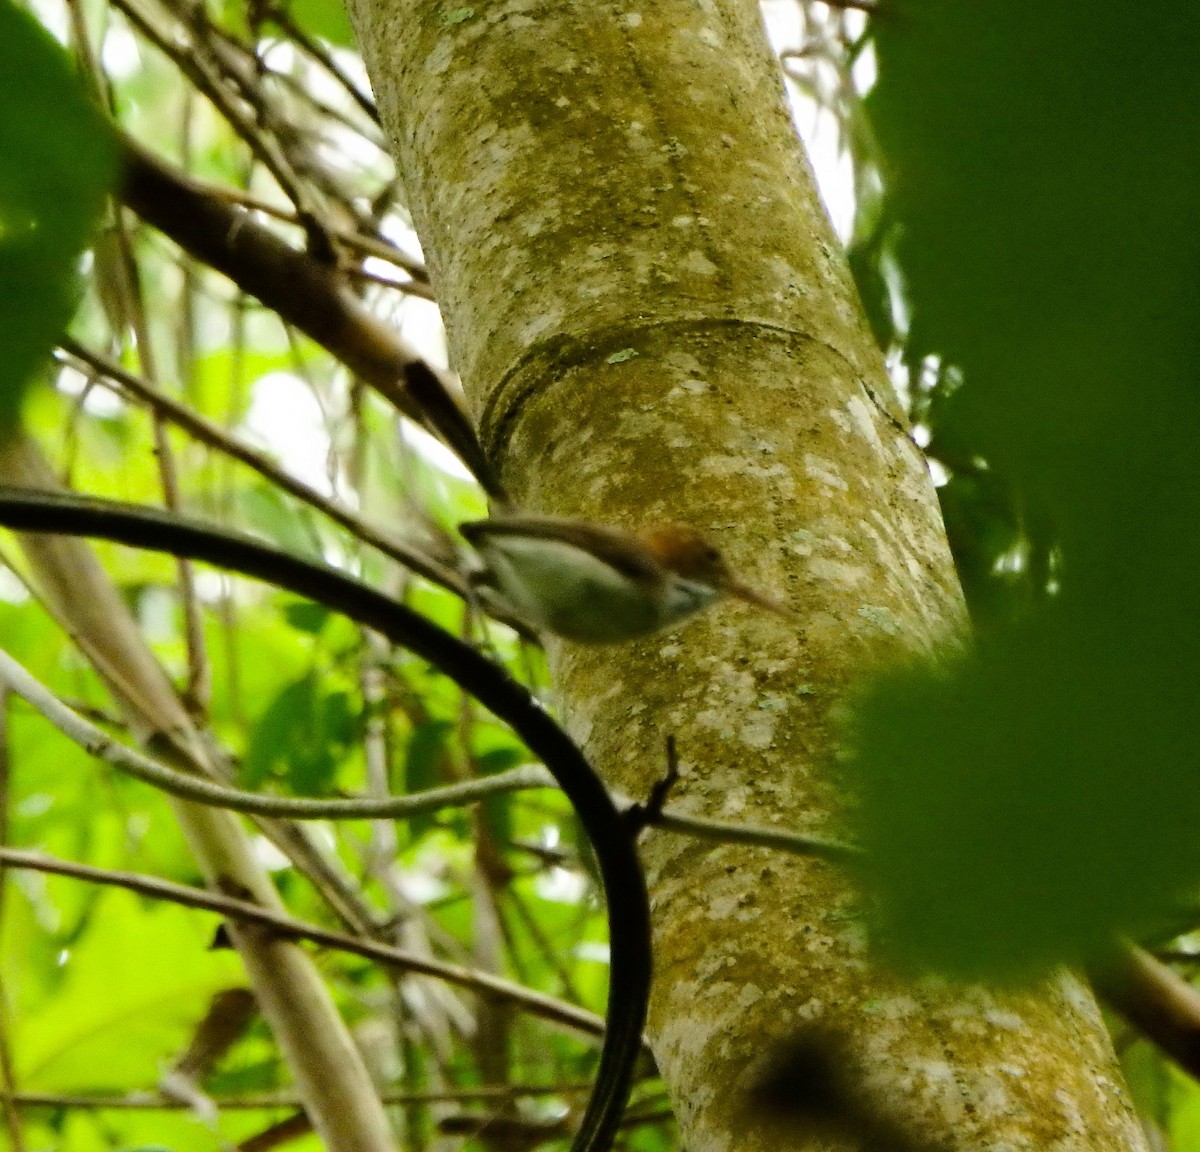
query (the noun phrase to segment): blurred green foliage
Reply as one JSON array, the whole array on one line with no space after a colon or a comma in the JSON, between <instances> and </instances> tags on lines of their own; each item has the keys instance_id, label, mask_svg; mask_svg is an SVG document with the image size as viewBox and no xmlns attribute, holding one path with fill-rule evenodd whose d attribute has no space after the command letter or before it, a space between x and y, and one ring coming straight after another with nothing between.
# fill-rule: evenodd
<instances>
[{"instance_id":1,"label":"blurred green foliage","mask_svg":"<svg viewBox=\"0 0 1200 1152\"><path fill-rule=\"evenodd\" d=\"M346 11L346 5L339 0L294 0L290 5L281 5L297 23L308 30L309 34L320 37L339 47L350 48L354 46L353 32Z\"/></svg>"},{"instance_id":2,"label":"blurred green foliage","mask_svg":"<svg viewBox=\"0 0 1200 1152\"><path fill-rule=\"evenodd\" d=\"M880 80L868 99L887 190L879 243L901 271L911 322L905 335L908 364L934 364L941 384L930 421L933 452L964 463L943 501L971 589L971 569L1011 550L1020 515L996 511L1012 500L1028 513L1043 561L1020 608L982 630L971 653L950 668L897 676L861 715L864 822L884 935L906 960L971 975L1025 972L1084 953L1115 929L1137 931L1200 880L1194 829L1200 814L1195 727L1200 671L1200 471L1196 466L1200 427L1200 27L1191 4L1169 3L1146 10L1121 4L892 0L874 25Z\"/></svg>"},{"instance_id":3,"label":"blurred green foliage","mask_svg":"<svg viewBox=\"0 0 1200 1152\"><path fill-rule=\"evenodd\" d=\"M0 434L12 427L18 416L24 386L75 307L80 291L75 269L116 174L115 148L103 119L85 96L62 50L29 15L15 7L10 0L0 0Z\"/></svg>"}]
</instances>

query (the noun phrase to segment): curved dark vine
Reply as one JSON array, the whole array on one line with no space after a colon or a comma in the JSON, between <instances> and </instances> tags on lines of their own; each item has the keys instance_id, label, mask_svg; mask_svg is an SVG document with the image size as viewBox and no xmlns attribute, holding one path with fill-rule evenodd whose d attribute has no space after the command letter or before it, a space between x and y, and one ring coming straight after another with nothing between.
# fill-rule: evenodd
<instances>
[{"instance_id":1,"label":"curved dark vine","mask_svg":"<svg viewBox=\"0 0 1200 1152\"><path fill-rule=\"evenodd\" d=\"M579 749L522 684L476 650L411 609L359 581L233 531L158 510L81 496L0 487L0 525L22 531L102 538L130 546L199 561L267 582L333 609L426 660L506 723L547 767L575 809L598 863L606 902L611 958L606 1028L596 1081L571 1152L600 1152L610 1146L627 1101L645 1019L651 971L651 948L648 898L633 839L606 788Z\"/></svg>"}]
</instances>

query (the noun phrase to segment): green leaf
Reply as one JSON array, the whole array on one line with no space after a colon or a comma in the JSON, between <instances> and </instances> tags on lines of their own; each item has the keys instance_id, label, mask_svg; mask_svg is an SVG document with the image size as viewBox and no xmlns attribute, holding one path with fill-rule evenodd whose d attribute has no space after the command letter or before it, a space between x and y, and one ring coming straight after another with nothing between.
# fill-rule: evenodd
<instances>
[{"instance_id":1,"label":"green leaf","mask_svg":"<svg viewBox=\"0 0 1200 1152\"><path fill-rule=\"evenodd\" d=\"M106 121L84 95L62 51L33 19L6 0L0 0L0 350L0 432L16 423L24 386L72 314L77 294L75 267L116 175L116 148Z\"/></svg>"},{"instance_id":2,"label":"green leaf","mask_svg":"<svg viewBox=\"0 0 1200 1152\"><path fill-rule=\"evenodd\" d=\"M954 417L968 429L973 450L1018 475L1062 520L1088 532L1112 532L1107 493L1138 488L1163 462L1165 444L1194 443L1200 298L1200 199L1194 193L1200 179L1200 47L1193 6L1178 0L1158 6L1151 27L1133 9L1071 0L1047 8L1033 0L898 0L876 32L880 79L867 102L883 153L894 250L903 268L918 355L933 354L964 371L968 384L956 397Z\"/></svg>"},{"instance_id":3,"label":"green leaf","mask_svg":"<svg viewBox=\"0 0 1200 1152\"><path fill-rule=\"evenodd\" d=\"M1200 434L1200 123L1200 29L1190 3L1159 4L1150 23L1134 8L1069 0L1049 7L1030 0L896 0L876 29L880 79L868 102L884 160L892 247L901 265L912 319L907 360L935 357L966 381L939 405L937 437L987 461L1016 485L1024 505L1056 529L1063 559L1057 594L993 633L951 671L911 673L880 689L860 721L865 835L883 931L897 954L919 964L975 975L1027 973L1086 952L1114 930L1136 930L1166 910L1172 898L1200 881L1193 831L1200 807L1195 781L1195 684L1200 661L1200 472L1195 463ZM986 492L948 493L947 512L967 511L978 532ZM997 555L998 539L980 540L981 556Z\"/></svg>"},{"instance_id":4,"label":"green leaf","mask_svg":"<svg viewBox=\"0 0 1200 1152\"><path fill-rule=\"evenodd\" d=\"M140 1089L155 1082L163 1063L180 1051L215 991L241 980L237 957L208 950L214 918L169 905L146 906L131 893L108 889L100 895L84 932L60 957L64 977L54 996L35 1004L19 1005L14 1017L15 1051L21 1063L21 1082L31 1089L51 1091Z\"/></svg>"},{"instance_id":5,"label":"green leaf","mask_svg":"<svg viewBox=\"0 0 1200 1152\"><path fill-rule=\"evenodd\" d=\"M276 488L262 481L237 491L238 508L246 522L282 548L307 558L320 561L324 559L318 537L312 527L309 510L295 506Z\"/></svg>"},{"instance_id":6,"label":"green leaf","mask_svg":"<svg viewBox=\"0 0 1200 1152\"><path fill-rule=\"evenodd\" d=\"M447 753L447 746L454 731L454 725L448 721L432 720L418 726L413 732L406 747L404 781L405 790L409 792L422 791L445 783L440 767L441 760Z\"/></svg>"},{"instance_id":7,"label":"green leaf","mask_svg":"<svg viewBox=\"0 0 1200 1152\"><path fill-rule=\"evenodd\" d=\"M327 794L347 749L357 736L357 717L347 692L339 690L326 691L319 673L311 671L286 686L276 695L253 729L243 764L242 780L247 788L256 788L277 771L283 771L293 792L308 795Z\"/></svg>"},{"instance_id":8,"label":"green leaf","mask_svg":"<svg viewBox=\"0 0 1200 1152\"><path fill-rule=\"evenodd\" d=\"M326 40L339 47L353 48L355 44L353 30L347 17L345 4L340 0L293 0L290 9L292 17L309 33Z\"/></svg>"},{"instance_id":9,"label":"green leaf","mask_svg":"<svg viewBox=\"0 0 1200 1152\"><path fill-rule=\"evenodd\" d=\"M431 720L416 727L409 738L405 751L403 789L409 793L423 791L446 783L441 767L443 757L447 755L448 745L455 731L455 725L447 721ZM414 837L420 837L439 821L438 813L419 816L408 822L409 830Z\"/></svg>"},{"instance_id":10,"label":"green leaf","mask_svg":"<svg viewBox=\"0 0 1200 1152\"><path fill-rule=\"evenodd\" d=\"M1167 1091L1162 1093L1167 1099L1167 1104L1159 1109L1158 1114L1169 1116L1167 1135L1170 1148L1189 1149L1200 1147L1200 1092L1195 1081L1180 1070L1168 1064L1163 1070L1168 1080ZM1142 1114L1154 1114L1147 1111Z\"/></svg>"},{"instance_id":11,"label":"green leaf","mask_svg":"<svg viewBox=\"0 0 1200 1152\"><path fill-rule=\"evenodd\" d=\"M288 623L294 628L313 635L320 634L331 617L330 611L322 605L306 601L290 601L283 608L283 614Z\"/></svg>"},{"instance_id":12,"label":"green leaf","mask_svg":"<svg viewBox=\"0 0 1200 1152\"><path fill-rule=\"evenodd\" d=\"M480 775L486 776L506 771L528 761L530 756L521 746L514 742L510 742L476 756L476 765Z\"/></svg>"},{"instance_id":13,"label":"green leaf","mask_svg":"<svg viewBox=\"0 0 1200 1152\"><path fill-rule=\"evenodd\" d=\"M860 715L862 827L869 858L869 890L881 898L878 920L885 943L906 962L970 976L1027 976L1059 961L1076 961L1108 940L1113 931L1144 932L1192 888L1198 875L1194 831L1200 816L1200 794L1195 787L1194 725L1191 706L1195 679L1178 655L1146 651L1143 665L1132 660L1111 637L1092 637L1090 623L1058 612L1023 629L982 644L951 671L899 674L879 689ZM1173 673L1177 682L1166 698L1164 680Z\"/></svg>"}]
</instances>

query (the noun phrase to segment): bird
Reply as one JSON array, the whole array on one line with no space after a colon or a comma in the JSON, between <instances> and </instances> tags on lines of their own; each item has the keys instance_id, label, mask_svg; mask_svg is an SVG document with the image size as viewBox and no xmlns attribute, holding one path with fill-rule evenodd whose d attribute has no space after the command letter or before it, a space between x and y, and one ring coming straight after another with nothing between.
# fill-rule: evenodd
<instances>
[{"instance_id":1,"label":"bird","mask_svg":"<svg viewBox=\"0 0 1200 1152\"><path fill-rule=\"evenodd\" d=\"M572 641L590 644L614 643L654 633L675 624L722 599L732 597L776 613L789 614L781 604L738 581L715 545L696 528L680 523L653 525L636 532L583 519L528 514L502 514L460 524L459 531L477 553L481 565L471 575L472 583L498 598L511 612L537 628Z\"/></svg>"}]
</instances>

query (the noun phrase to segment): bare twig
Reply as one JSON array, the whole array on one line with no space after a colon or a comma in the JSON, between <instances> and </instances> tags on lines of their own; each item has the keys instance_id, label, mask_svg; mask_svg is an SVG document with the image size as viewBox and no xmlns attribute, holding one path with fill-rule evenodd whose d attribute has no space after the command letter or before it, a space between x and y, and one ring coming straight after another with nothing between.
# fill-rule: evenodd
<instances>
[{"instance_id":1,"label":"bare twig","mask_svg":"<svg viewBox=\"0 0 1200 1152\"><path fill-rule=\"evenodd\" d=\"M0 650L0 683L31 705L56 728L84 750L122 772L176 797L240 812L296 819L359 819L369 817L407 818L442 808L470 804L486 796L524 788L554 786L551 776L537 766L523 766L505 772L411 795L328 800L271 796L233 789L186 773L178 772L121 743L67 707L8 654Z\"/></svg>"},{"instance_id":2,"label":"bare twig","mask_svg":"<svg viewBox=\"0 0 1200 1152\"><path fill-rule=\"evenodd\" d=\"M10 1042L10 1032L8 1024L8 996L4 981L0 977L0 1097L12 1152L25 1152L26 1146L22 1121L19 1111L14 1102L17 1086Z\"/></svg>"},{"instance_id":3,"label":"bare twig","mask_svg":"<svg viewBox=\"0 0 1200 1152\"><path fill-rule=\"evenodd\" d=\"M561 948L555 950L538 920L530 911L517 888L513 885L505 893L506 898L524 928L530 935L541 955L542 960L555 975L565 995L572 1000L580 999L580 995L571 974L561 956Z\"/></svg>"},{"instance_id":4,"label":"bare twig","mask_svg":"<svg viewBox=\"0 0 1200 1152\"><path fill-rule=\"evenodd\" d=\"M398 829L393 821L376 820L371 823L365 870L379 885L385 897L388 919L379 938L422 955L430 955L440 927L408 894L404 880ZM403 988L396 979L390 997L396 1037L404 1038L414 1023L428 1047L444 1059L450 1059L454 1032L469 1033L472 1022L470 1010L456 991L429 979ZM390 794L391 731L390 726L391 710L385 696L385 668L392 658L392 649L380 635L364 629L360 681L366 713L364 744L367 791L382 798ZM442 943L454 947L458 941L442 939ZM413 1072L405 1062L406 1074Z\"/></svg>"},{"instance_id":5,"label":"bare twig","mask_svg":"<svg viewBox=\"0 0 1200 1152\"><path fill-rule=\"evenodd\" d=\"M124 140L125 177L120 194L126 204L196 258L225 275L331 353L402 412L438 435L460 458L488 493L503 503L508 500L475 435L470 419L450 390L447 376L435 370L374 316L348 291L336 270L295 249L245 211L209 195L187 176L173 170L128 140Z\"/></svg>"},{"instance_id":6,"label":"bare twig","mask_svg":"<svg viewBox=\"0 0 1200 1152\"><path fill-rule=\"evenodd\" d=\"M600 1036L604 1030L604 1021L593 1013L487 973L425 957L378 942L331 931L252 902L151 877L68 862L33 851L0 847L0 863L15 869L27 869L115 887L224 916L229 919L266 928L282 939L302 940L410 972L433 976L468 989L505 999L542 1018L589 1036Z\"/></svg>"},{"instance_id":7,"label":"bare twig","mask_svg":"<svg viewBox=\"0 0 1200 1152\"><path fill-rule=\"evenodd\" d=\"M135 0L112 0L114 6L190 80L197 90L206 96L272 175L279 186L292 202L312 239L312 230L324 231L309 190L297 174L276 140L260 129L237 102L214 67L210 56L196 36L188 36L185 42L179 23L168 29L164 28Z\"/></svg>"},{"instance_id":8,"label":"bare twig","mask_svg":"<svg viewBox=\"0 0 1200 1152\"><path fill-rule=\"evenodd\" d=\"M0 1103L13 1152L25 1152L24 1130L21 1117L14 1102L17 1091L16 1074L11 1050L8 1017L7 989L0 973ZM0 848L8 844L11 789L8 723L9 713L9 692L0 688ZM5 908L4 891L8 871L0 862L0 918ZM0 945L4 939L0 933Z\"/></svg>"},{"instance_id":9,"label":"bare twig","mask_svg":"<svg viewBox=\"0 0 1200 1152\"><path fill-rule=\"evenodd\" d=\"M365 255L374 256L406 272L412 280L428 286L429 274L425 264L386 239L349 228L334 226L331 233L339 245ZM266 200L239 187L211 182L189 173L188 179L195 188L214 200L242 207L300 227L301 223L294 208ZM435 298L430 289L429 298Z\"/></svg>"},{"instance_id":10,"label":"bare twig","mask_svg":"<svg viewBox=\"0 0 1200 1152\"><path fill-rule=\"evenodd\" d=\"M687 836L727 843L737 843L779 850L797 855L814 857L841 864L848 863L861 858L863 850L851 844L828 838L808 836L770 827L740 824L684 815L671 809L664 809L660 814L647 820L647 825Z\"/></svg>"},{"instance_id":11,"label":"bare twig","mask_svg":"<svg viewBox=\"0 0 1200 1152\"><path fill-rule=\"evenodd\" d=\"M309 1133L312 1127L311 1122L305 1112L301 1111L273 1124L264 1130L241 1141L236 1147L236 1152L267 1152L291 1142Z\"/></svg>"},{"instance_id":12,"label":"bare twig","mask_svg":"<svg viewBox=\"0 0 1200 1152\"><path fill-rule=\"evenodd\" d=\"M352 1147L365 1152L388 1152L392 1148L385 1115L366 1070L313 960L298 946L253 926L233 925L229 931L273 1035L320 1134L330 1147ZM117 676L105 678L134 730L143 737L157 732L182 750L182 761L203 774L218 771L206 744L138 630L130 610L87 546L69 536L25 533L20 541L48 599L71 623L90 659L93 653ZM281 900L263 864L255 857L252 839L232 812L172 800L171 806L208 881L252 894L261 904L282 910ZM16 484L54 485L48 466L27 438L16 436L0 444L0 475Z\"/></svg>"},{"instance_id":13,"label":"bare twig","mask_svg":"<svg viewBox=\"0 0 1200 1152\"><path fill-rule=\"evenodd\" d=\"M414 280L400 281L369 270L354 263L339 262L339 267L344 274L352 279L365 281L409 295L432 301L437 300L429 284Z\"/></svg>"},{"instance_id":14,"label":"bare twig","mask_svg":"<svg viewBox=\"0 0 1200 1152\"><path fill-rule=\"evenodd\" d=\"M188 680L183 699L195 716L203 717L211 700L211 672L204 635L202 615L195 587L194 570L190 561L177 559L179 596L183 607L185 639L188 656ZM119 248L122 273L121 288L125 296L125 311L136 342L137 353L144 373L151 383L159 380L157 360L145 311L140 272L126 221L126 211L118 205L115 214L115 230ZM173 512L179 512L181 505L177 468L162 413L156 409L153 413L153 435L164 505ZM117 333L118 341L124 341L125 333Z\"/></svg>"},{"instance_id":15,"label":"bare twig","mask_svg":"<svg viewBox=\"0 0 1200 1152\"><path fill-rule=\"evenodd\" d=\"M26 1092L18 1093L13 1098L18 1107L102 1111L177 1111L188 1107L184 1103L150 1091L116 1095L93 1095ZM442 1091L416 1092L387 1091L380 1094L384 1105L450 1103L511 1097L515 1098L579 1094L590 1089L590 1081L573 1081L557 1084L523 1086L519 1085L487 1085ZM221 1111L254 1111L303 1107L300 1098L290 1091L239 1095L216 1095L211 1098Z\"/></svg>"},{"instance_id":16,"label":"bare twig","mask_svg":"<svg viewBox=\"0 0 1200 1152\"><path fill-rule=\"evenodd\" d=\"M454 570L425 553L364 520L356 514L280 468L267 454L232 436L200 413L167 395L105 356L67 337L60 342L63 350L159 413L163 415L198 440L249 467L274 485L321 512L335 523L405 567L464 598L470 594L467 582Z\"/></svg>"},{"instance_id":17,"label":"bare twig","mask_svg":"<svg viewBox=\"0 0 1200 1152\"><path fill-rule=\"evenodd\" d=\"M374 101L357 86L320 42L306 34L284 7L272 5L265 11L265 17L285 32L289 38L298 44L336 80L359 107L377 126L382 122Z\"/></svg>"},{"instance_id":18,"label":"bare twig","mask_svg":"<svg viewBox=\"0 0 1200 1152\"><path fill-rule=\"evenodd\" d=\"M261 831L297 868L342 923L356 931L368 931L371 923L370 916L346 880L326 856L308 838L303 829L285 821L260 817L255 819ZM119 696L135 698L136 689L117 662L108 658L106 647L91 644L54 598L45 596L20 567L0 547L0 560L17 578L30 595L67 635L72 642L109 682L117 686ZM161 750L163 755L186 771L220 779L214 772L214 764L203 757L197 757L189 744L182 742ZM112 727L137 728L127 720L123 721L98 709L86 710L73 702L67 704L90 719Z\"/></svg>"},{"instance_id":19,"label":"bare twig","mask_svg":"<svg viewBox=\"0 0 1200 1152\"><path fill-rule=\"evenodd\" d=\"M415 281L428 286L429 282L428 272L423 262L412 257L387 240L355 231L343 230L337 233L338 240L348 248L352 248L365 255L374 256L403 270ZM430 288L429 299L437 299Z\"/></svg>"},{"instance_id":20,"label":"bare twig","mask_svg":"<svg viewBox=\"0 0 1200 1152\"><path fill-rule=\"evenodd\" d=\"M314 142L320 139L319 121L324 117L345 127L386 155L384 140L370 137L369 128L343 110L321 100L311 86L293 75L270 68L260 51L258 37L251 46L210 20L205 5L191 0L162 0L165 6L176 14L189 29L198 50L207 56L212 66L253 111L256 125L274 140L298 177L302 177L337 207L319 222L322 232L320 252L331 252L329 223L334 216L343 214L361 222L363 214L356 201L362 189L348 182L342 172L323 161ZM276 83L308 107L293 113L272 97L270 80Z\"/></svg>"},{"instance_id":21,"label":"bare twig","mask_svg":"<svg viewBox=\"0 0 1200 1152\"><path fill-rule=\"evenodd\" d=\"M1200 992L1166 965L1143 949L1127 941L1118 941L1104 954L1094 958L1087 965L1088 975L1097 992L1130 1023L1194 1078L1200 1079Z\"/></svg>"}]
</instances>

